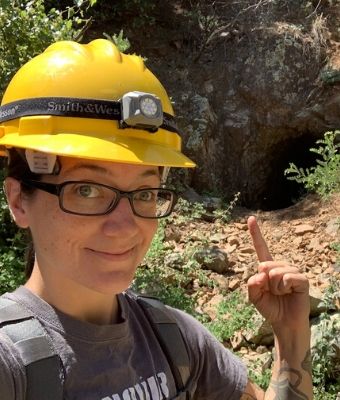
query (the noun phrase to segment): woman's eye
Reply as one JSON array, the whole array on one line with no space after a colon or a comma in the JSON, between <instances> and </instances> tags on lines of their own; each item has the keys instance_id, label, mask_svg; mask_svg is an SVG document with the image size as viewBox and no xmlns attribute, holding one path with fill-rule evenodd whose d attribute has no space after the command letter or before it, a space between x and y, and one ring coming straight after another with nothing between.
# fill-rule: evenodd
<instances>
[{"instance_id":1,"label":"woman's eye","mask_svg":"<svg viewBox=\"0 0 340 400\"><path fill-rule=\"evenodd\" d=\"M82 197L87 198L91 198L98 197L100 196L100 192L98 188L98 187L91 185L87 185L83 184L76 187L76 193Z\"/></svg>"},{"instance_id":2,"label":"woman's eye","mask_svg":"<svg viewBox=\"0 0 340 400\"><path fill-rule=\"evenodd\" d=\"M155 193L152 191L140 191L142 192L138 192L137 196L136 194L136 199L142 201L151 201L155 199Z\"/></svg>"}]
</instances>

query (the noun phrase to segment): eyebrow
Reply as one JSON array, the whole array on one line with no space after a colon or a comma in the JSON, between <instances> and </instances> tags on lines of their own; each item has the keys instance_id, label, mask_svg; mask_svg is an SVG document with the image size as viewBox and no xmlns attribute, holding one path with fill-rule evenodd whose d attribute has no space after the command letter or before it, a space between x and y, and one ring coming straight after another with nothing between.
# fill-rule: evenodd
<instances>
[{"instance_id":1,"label":"eyebrow","mask_svg":"<svg viewBox=\"0 0 340 400\"><path fill-rule=\"evenodd\" d=\"M69 173L80 169L84 169L104 174L113 175L109 170L103 167L97 166L99 165L82 163L74 166L66 170L65 173ZM155 176L160 177L159 170L151 169L149 169L140 174L140 177L144 177Z\"/></svg>"}]
</instances>

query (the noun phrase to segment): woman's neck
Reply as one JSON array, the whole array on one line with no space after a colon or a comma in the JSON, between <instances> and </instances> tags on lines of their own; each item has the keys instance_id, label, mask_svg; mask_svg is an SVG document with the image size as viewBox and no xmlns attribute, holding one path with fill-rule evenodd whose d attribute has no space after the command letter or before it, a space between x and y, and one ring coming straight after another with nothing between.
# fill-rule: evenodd
<instances>
[{"instance_id":1,"label":"woman's neck","mask_svg":"<svg viewBox=\"0 0 340 400\"><path fill-rule=\"evenodd\" d=\"M25 287L48 303L64 313L72 317L85 322L101 325L113 324L119 322L119 306L118 299L116 294L105 294L97 292L89 288L80 285L75 282L64 277L57 276L49 277L42 276L39 267L35 264L31 276L26 283Z\"/></svg>"}]
</instances>

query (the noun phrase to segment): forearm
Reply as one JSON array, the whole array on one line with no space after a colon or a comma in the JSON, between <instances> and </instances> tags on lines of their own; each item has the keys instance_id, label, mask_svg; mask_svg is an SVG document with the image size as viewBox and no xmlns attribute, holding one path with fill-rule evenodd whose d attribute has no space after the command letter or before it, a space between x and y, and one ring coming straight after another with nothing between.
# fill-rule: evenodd
<instances>
[{"instance_id":1,"label":"forearm","mask_svg":"<svg viewBox=\"0 0 340 400\"><path fill-rule=\"evenodd\" d=\"M273 400L277 399L284 400L311 400L313 396L310 350L310 330L308 320L305 325L294 332L280 327L273 327L275 340L274 362L271 381L268 389L265 394L265 400Z\"/></svg>"}]
</instances>

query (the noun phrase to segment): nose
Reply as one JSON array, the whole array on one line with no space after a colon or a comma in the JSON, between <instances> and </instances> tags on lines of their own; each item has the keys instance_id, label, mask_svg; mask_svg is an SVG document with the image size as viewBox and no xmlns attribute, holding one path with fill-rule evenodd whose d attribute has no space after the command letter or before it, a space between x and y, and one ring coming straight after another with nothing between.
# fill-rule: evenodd
<instances>
[{"instance_id":1,"label":"nose","mask_svg":"<svg viewBox=\"0 0 340 400\"><path fill-rule=\"evenodd\" d=\"M137 217L134 215L128 198L122 197L119 201L117 205L111 213L103 216L104 220L103 229L105 234L109 236L122 235L127 236L131 236L135 235L138 231L138 225L136 219Z\"/></svg>"}]
</instances>

